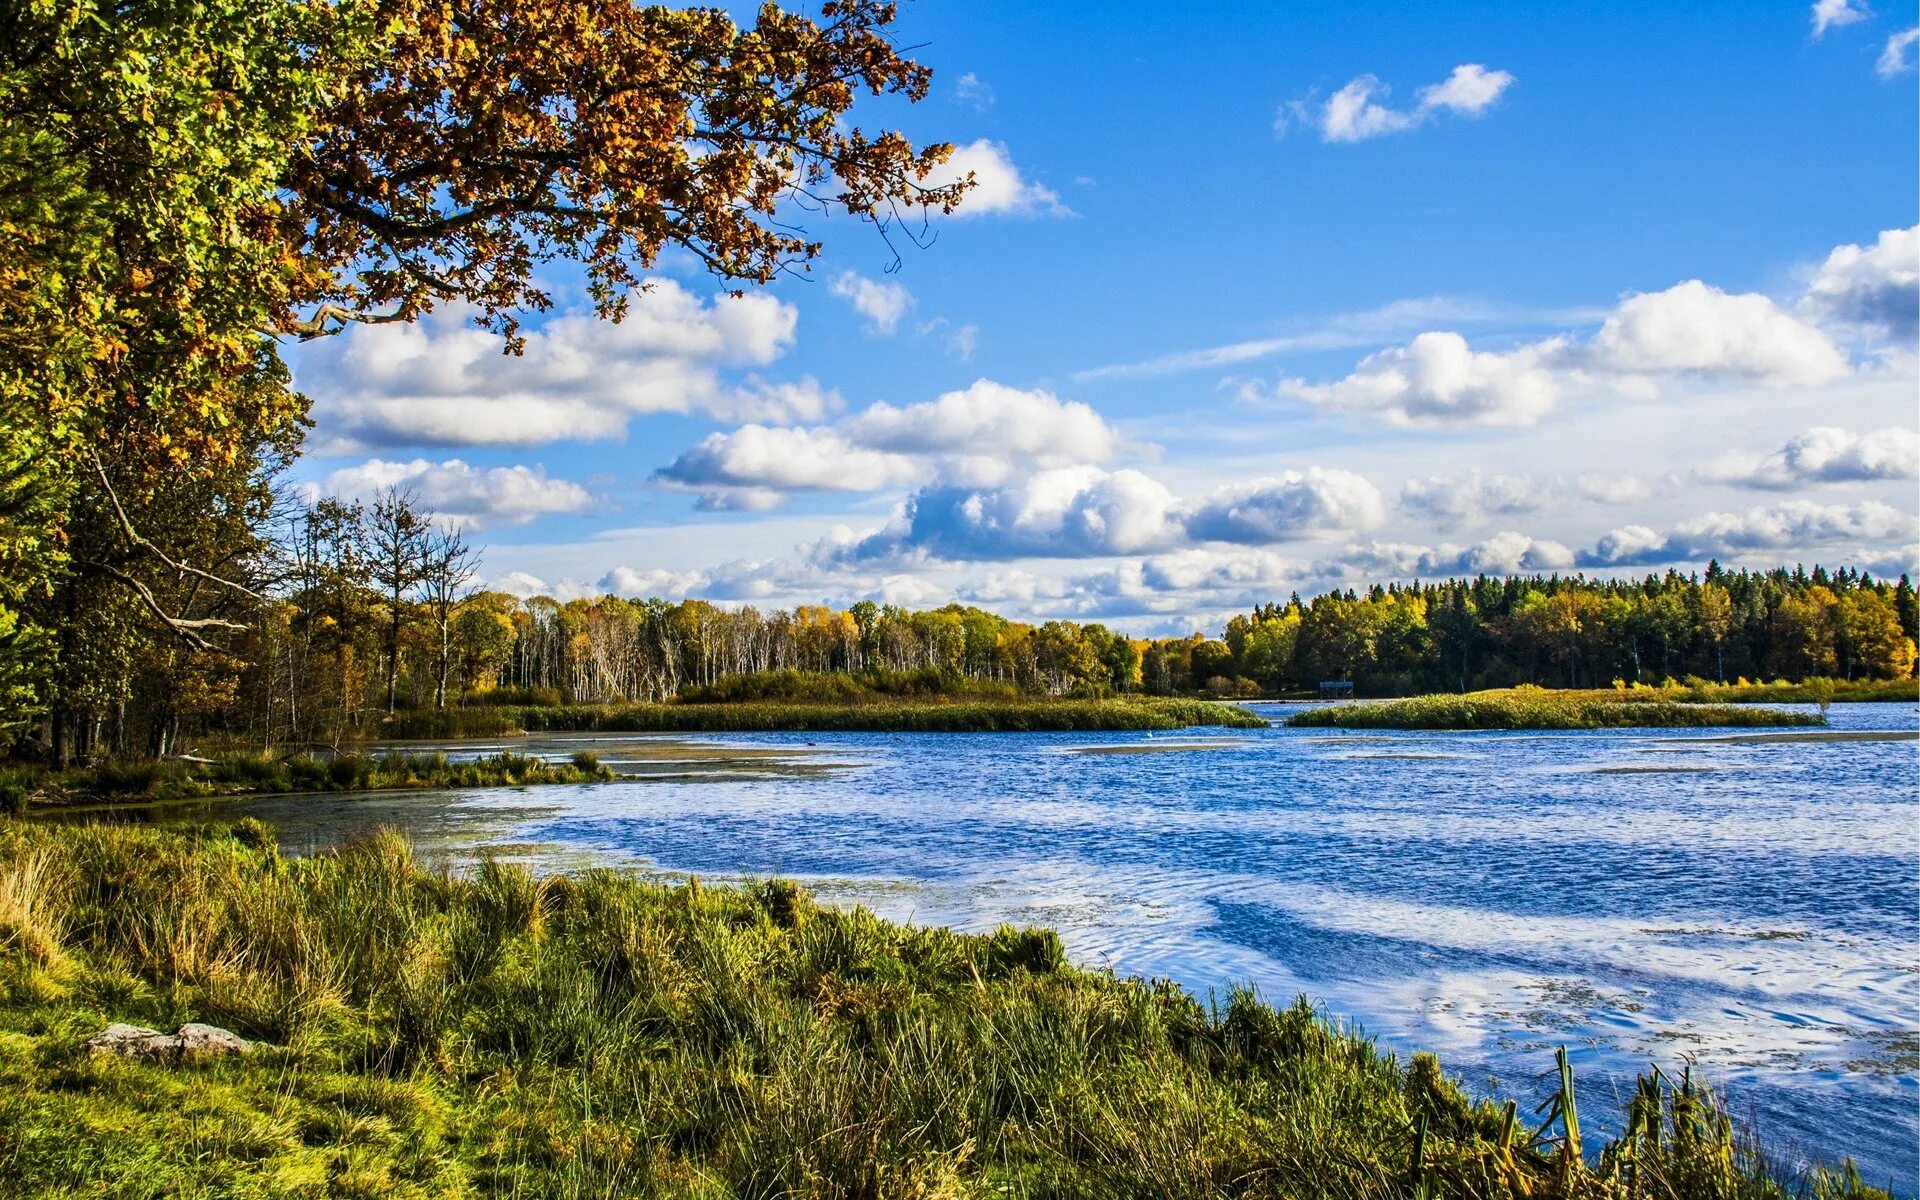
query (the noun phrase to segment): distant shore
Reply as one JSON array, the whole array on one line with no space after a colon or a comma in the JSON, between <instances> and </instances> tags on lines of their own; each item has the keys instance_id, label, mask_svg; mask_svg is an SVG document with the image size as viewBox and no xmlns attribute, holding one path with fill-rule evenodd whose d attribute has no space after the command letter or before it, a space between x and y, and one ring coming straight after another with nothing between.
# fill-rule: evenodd
<instances>
[{"instance_id":1,"label":"distant shore","mask_svg":"<svg viewBox=\"0 0 1920 1200\"><path fill-rule=\"evenodd\" d=\"M1200 699L1131 696L1100 699L929 696L895 697L850 703L769 700L696 703L472 707L399 713L382 727L382 737L401 739L476 737L548 732L665 733L708 732L908 732L912 733L1166 731L1194 727L1265 728L1268 720L1236 705Z\"/></svg>"},{"instance_id":2,"label":"distant shore","mask_svg":"<svg viewBox=\"0 0 1920 1200\"><path fill-rule=\"evenodd\" d=\"M1652 689L1641 691L1558 691L1529 687L1454 694L1435 694L1388 701L1324 705L1288 716L1286 724L1298 727L1490 730L1513 729L1539 730L1617 728L1806 727L1826 725L1825 713L1771 708L1749 703L1707 703L1669 696L1683 689Z\"/></svg>"}]
</instances>

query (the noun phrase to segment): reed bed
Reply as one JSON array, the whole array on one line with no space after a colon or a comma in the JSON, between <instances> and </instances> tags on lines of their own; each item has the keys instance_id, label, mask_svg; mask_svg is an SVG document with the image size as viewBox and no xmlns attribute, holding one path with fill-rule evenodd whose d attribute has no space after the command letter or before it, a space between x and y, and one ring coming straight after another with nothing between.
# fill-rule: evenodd
<instances>
[{"instance_id":1,"label":"reed bed","mask_svg":"<svg viewBox=\"0 0 1920 1200\"><path fill-rule=\"evenodd\" d=\"M0 774L0 802L8 809L89 802L167 800L223 795L310 792L340 792L578 783L611 780L616 775L589 751L558 762L507 752L453 762L443 753L392 752L380 754L344 753L324 758L306 754L234 753L206 759L115 762L57 772L15 767Z\"/></svg>"},{"instance_id":2,"label":"reed bed","mask_svg":"<svg viewBox=\"0 0 1920 1200\"><path fill-rule=\"evenodd\" d=\"M398 713L383 726L382 734L394 738L435 738L551 732L774 732L779 731L944 733L1066 731L1161 731L1200 726L1264 728L1269 722L1242 707L1203 700L1161 697L1121 697L1101 699L890 696L844 702L716 701L618 705L509 706L495 709L472 708Z\"/></svg>"},{"instance_id":3,"label":"reed bed","mask_svg":"<svg viewBox=\"0 0 1920 1200\"><path fill-rule=\"evenodd\" d=\"M1571 1073L1564 1068L1538 1129L1510 1103L1469 1099L1427 1054L1403 1062L1301 1002L1276 1010L1243 989L1210 1006L1171 986L1073 967L1052 932L1009 928L974 937L816 906L797 886L775 881L744 888L666 887L614 872L543 878L492 860L462 878L420 869L399 835L378 833L323 857L284 860L259 824L192 830L0 823L0 1192L19 1198L197 1196L836 1198L1062 1197L1321 1198L1485 1197L1776 1200L1882 1196L1846 1171L1778 1171L1691 1080L1644 1079L1616 1142L1582 1141ZM113 1019L161 1027L202 1019L267 1044L246 1057L172 1067L85 1056L81 1043Z\"/></svg>"},{"instance_id":4,"label":"reed bed","mask_svg":"<svg viewBox=\"0 0 1920 1200\"><path fill-rule=\"evenodd\" d=\"M1352 728L1530 730L1589 729L1617 727L1678 728L1715 727L1797 727L1826 725L1825 715L1736 704L1704 704L1665 698L1665 689L1634 691L1556 691L1526 686L1461 694L1434 694L1380 702L1330 704L1306 710L1287 717L1289 726Z\"/></svg>"}]
</instances>

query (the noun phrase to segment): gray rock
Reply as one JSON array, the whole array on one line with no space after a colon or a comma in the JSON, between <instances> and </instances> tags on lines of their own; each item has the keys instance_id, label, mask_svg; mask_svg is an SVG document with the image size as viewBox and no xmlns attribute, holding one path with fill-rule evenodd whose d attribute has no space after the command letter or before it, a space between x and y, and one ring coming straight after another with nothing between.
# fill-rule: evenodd
<instances>
[{"instance_id":1,"label":"gray rock","mask_svg":"<svg viewBox=\"0 0 1920 1200\"><path fill-rule=\"evenodd\" d=\"M189 1023L181 1026L174 1034L179 1043L179 1056L185 1059L196 1060L246 1053L252 1049L252 1043L225 1029L198 1023Z\"/></svg>"},{"instance_id":2,"label":"gray rock","mask_svg":"<svg viewBox=\"0 0 1920 1200\"><path fill-rule=\"evenodd\" d=\"M121 1057L160 1062L199 1061L251 1051L253 1044L224 1029L199 1023L183 1024L174 1034L165 1034L153 1029L116 1022L84 1044L89 1054L110 1054Z\"/></svg>"}]
</instances>

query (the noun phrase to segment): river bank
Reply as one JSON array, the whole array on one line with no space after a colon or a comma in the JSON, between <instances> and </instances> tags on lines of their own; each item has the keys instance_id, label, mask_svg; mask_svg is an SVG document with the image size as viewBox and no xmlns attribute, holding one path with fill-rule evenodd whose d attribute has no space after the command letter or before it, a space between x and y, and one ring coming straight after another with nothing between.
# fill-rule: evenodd
<instances>
[{"instance_id":1,"label":"river bank","mask_svg":"<svg viewBox=\"0 0 1920 1200\"><path fill-rule=\"evenodd\" d=\"M954 1196L972 1194L1263 1196L1404 1195L1424 1185L1457 1196L1664 1196L1675 1183L1711 1171L1747 1196L1871 1197L1875 1192L1825 1172L1804 1180L1736 1143L1708 1094L1649 1076L1615 1142L1581 1138L1568 1104L1536 1134L1512 1104L1467 1098L1425 1054L1401 1062L1302 1003L1278 1010L1239 990L1210 1008L1178 989L1070 966L1052 932L1008 928L975 937L815 905L792 884L662 887L619 873L542 877L492 861L461 878L421 869L395 835L361 837L334 854L284 860L257 822L181 834L122 827L0 826L0 1163L22 1195L239 1192L430 1196L474 1189L528 1196L593 1194ZM115 1019L165 1028L200 1019L264 1044L249 1054L198 1067L121 1061L84 1054L81 1043Z\"/></svg>"},{"instance_id":2,"label":"river bank","mask_svg":"<svg viewBox=\"0 0 1920 1200\"><path fill-rule=\"evenodd\" d=\"M383 736L396 739L490 737L521 733L597 732L606 733L773 732L780 731L938 733L1077 731L1164 731L1195 727L1260 728L1266 721L1235 705L1188 698L1131 696L1096 699L1029 697L913 696L842 702L758 700L655 704L508 706L400 712L381 727Z\"/></svg>"},{"instance_id":3,"label":"river bank","mask_svg":"<svg viewBox=\"0 0 1920 1200\"><path fill-rule=\"evenodd\" d=\"M1557 730L1619 728L1800 727L1825 725L1824 713L1771 708L1747 704L1704 703L1668 698L1665 688L1642 691L1561 691L1524 687L1457 694L1434 694L1394 700L1344 703L1314 707L1293 714L1286 719L1291 726L1371 729L1526 730Z\"/></svg>"}]
</instances>

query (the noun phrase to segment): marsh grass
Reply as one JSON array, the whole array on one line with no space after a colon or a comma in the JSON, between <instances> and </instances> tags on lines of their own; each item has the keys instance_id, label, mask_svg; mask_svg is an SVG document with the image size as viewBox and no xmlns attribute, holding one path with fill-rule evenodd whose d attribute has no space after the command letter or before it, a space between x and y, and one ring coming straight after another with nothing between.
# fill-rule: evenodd
<instances>
[{"instance_id":1,"label":"marsh grass","mask_svg":"<svg viewBox=\"0 0 1920 1200\"><path fill-rule=\"evenodd\" d=\"M542 879L492 860L462 878L420 870L400 836L383 831L316 858L283 859L257 822L230 831L0 824L0 1192L13 1196L706 1197L1234 1197L1831 1198L1877 1195L1845 1174L1776 1175L1700 1090L1644 1080L1621 1141L1576 1155L1564 1119L1534 1134L1507 1106L1469 1100L1426 1054L1403 1063L1301 1002L1276 1010L1243 989L1208 1007L1175 987L1071 967L1055 934L1006 928L986 937L892 924L863 911L820 908L789 882L739 888L667 887L612 872ZM270 1044L243 1059L173 1068L86 1057L80 1044L112 1019L163 1027L204 1019Z\"/></svg>"},{"instance_id":2,"label":"marsh grass","mask_svg":"<svg viewBox=\"0 0 1920 1200\"><path fill-rule=\"evenodd\" d=\"M1389 701L1325 705L1293 714L1286 719L1287 725L1315 727L1421 729L1590 729L1616 727L1789 727L1826 725L1825 715L1732 704L1698 703L1670 697L1670 689L1602 691L1558 691L1524 685L1514 688L1458 694L1434 694Z\"/></svg>"},{"instance_id":3,"label":"marsh grass","mask_svg":"<svg viewBox=\"0 0 1920 1200\"><path fill-rule=\"evenodd\" d=\"M772 732L779 731L916 732L1159 731L1201 726L1264 728L1268 721L1238 706L1193 699L1158 697L1121 697L1101 699L900 695L855 697L842 701L720 700L667 704L577 705L403 712L390 719L381 732L394 738L436 738L554 732Z\"/></svg>"},{"instance_id":4,"label":"marsh grass","mask_svg":"<svg viewBox=\"0 0 1920 1200\"><path fill-rule=\"evenodd\" d=\"M561 763L508 752L453 762L441 753L396 752L380 754L343 753L329 757L235 752L204 761L171 760L107 761L89 767L51 773L16 767L10 774L18 777L14 811L33 803L44 806L105 801L165 800L236 794L355 791L526 785L604 781L616 776L590 752L582 752Z\"/></svg>"}]
</instances>

